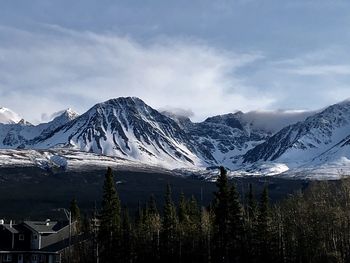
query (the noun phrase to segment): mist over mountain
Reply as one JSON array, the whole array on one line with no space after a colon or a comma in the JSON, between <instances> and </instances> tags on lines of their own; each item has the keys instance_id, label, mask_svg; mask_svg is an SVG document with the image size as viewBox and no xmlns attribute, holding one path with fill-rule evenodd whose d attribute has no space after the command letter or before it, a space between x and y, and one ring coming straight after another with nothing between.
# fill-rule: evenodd
<instances>
[{"instance_id":1,"label":"mist over mountain","mask_svg":"<svg viewBox=\"0 0 350 263\"><path fill-rule=\"evenodd\" d=\"M250 123L256 127L263 130L269 131L274 133L291 124L296 123L300 121L304 121L308 117L313 115L318 111L294 110L279 110L275 111L252 111L245 113L243 117L245 121Z\"/></svg>"}]
</instances>

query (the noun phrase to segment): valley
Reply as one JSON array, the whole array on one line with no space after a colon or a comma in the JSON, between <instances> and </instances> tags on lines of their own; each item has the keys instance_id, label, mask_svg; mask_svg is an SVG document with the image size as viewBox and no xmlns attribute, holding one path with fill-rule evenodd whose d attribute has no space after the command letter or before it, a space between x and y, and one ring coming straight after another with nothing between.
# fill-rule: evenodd
<instances>
[{"instance_id":1,"label":"valley","mask_svg":"<svg viewBox=\"0 0 350 263\"><path fill-rule=\"evenodd\" d=\"M67 207L72 199L76 198L83 215L91 216L96 205L98 209L101 204L103 180L107 169L97 168L89 170L58 172L48 172L36 167L13 167L11 168L0 168L0 218L11 219L40 219L44 220L48 217L64 219L64 214L53 211L54 208ZM196 175L181 176L165 170L134 169L116 168L114 172L118 192L122 203L128 206L132 214L135 212L140 201L143 205L153 193L159 207L163 206L165 189L168 182L172 187L173 197L176 202L181 192L190 198L193 194L201 205L207 206L213 198L213 192L217 189L214 182L203 180ZM291 194L308 186L308 181L293 179L282 179L274 177L259 178L255 176L231 179L237 184L237 189L241 192L247 192L249 183L252 184L258 199L264 186L268 185L271 201L281 200Z\"/></svg>"}]
</instances>

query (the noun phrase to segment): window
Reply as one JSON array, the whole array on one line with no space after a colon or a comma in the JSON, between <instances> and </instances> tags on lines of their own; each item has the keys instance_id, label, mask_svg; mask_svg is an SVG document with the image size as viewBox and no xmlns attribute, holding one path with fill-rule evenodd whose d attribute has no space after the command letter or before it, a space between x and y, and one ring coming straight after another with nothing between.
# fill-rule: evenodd
<instances>
[{"instance_id":1,"label":"window","mask_svg":"<svg viewBox=\"0 0 350 263\"><path fill-rule=\"evenodd\" d=\"M3 261L6 262L11 262L12 260L12 254L5 254L3 257Z\"/></svg>"},{"instance_id":2,"label":"window","mask_svg":"<svg viewBox=\"0 0 350 263\"><path fill-rule=\"evenodd\" d=\"M19 234L19 240L23 241L24 239L24 234Z\"/></svg>"},{"instance_id":3,"label":"window","mask_svg":"<svg viewBox=\"0 0 350 263\"><path fill-rule=\"evenodd\" d=\"M39 237L35 234L33 238L35 239L33 240L37 240L38 238Z\"/></svg>"},{"instance_id":4,"label":"window","mask_svg":"<svg viewBox=\"0 0 350 263\"><path fill-rule=\"evenodd\" d=\"M32 255L32 261L37 261L38 259L37 255Z\"/></svg>"},{"instance_id":5,"label":"window","mask_svg":"<svg viewBox=\"0 0 350 263\"><path fill-rule=\"evenodd\" d=\"M55 258L55 263L61 263L61 255L59 254L60 255L56 255Z\"/></svg>"}]
</instances>

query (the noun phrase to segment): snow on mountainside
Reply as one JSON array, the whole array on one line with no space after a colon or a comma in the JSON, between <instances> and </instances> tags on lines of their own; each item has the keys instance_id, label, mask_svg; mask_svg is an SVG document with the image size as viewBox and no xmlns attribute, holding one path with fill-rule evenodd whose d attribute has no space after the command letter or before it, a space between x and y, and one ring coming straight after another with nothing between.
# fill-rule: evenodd
<instances>
[{"instance_id":1,"label":"snow on mountainside","mask_svg":"<svg viewBox=\"0 0 350 263\"><path fill-rule=\"evenodd\" d=\"M263 142L271 135L268 132L257 129L250 123L245 122L242 117L244 113L239 112L232 114L220 115L208 118L204 122L188 124L185 127L186 130L196 141L208 148L218 164L227 166L228 167L232 167L243 154L257 145Z\"/></svg>"},{"instance_id":2,"label":"snow on mountainside","mask_svg":"<svg viewBox=\"0 0 350 263\"><path fill-rule=\"evenodd\" d=\"M254 175L252 176L271 175L320 178L337 178L350 170L350 101L345 101L331 106L319 112L279 112L275 113L269 112L231 113L208 118L202 122L194 123L186 116L181 116L168 112L159 112L137 98L126 97L114 99L97 104L80 116L70 109L53 114L51 121L34 126L26 122L9 110L2 108L0 120L5 123L0 123L0 165L21 163L34 164L44 168L58 166L110 164L114 162L138 166L161 167L169 169L186 169L192 171L213 166L223 165L231 169L230 175L235 176ZM285 124L291 124L278 131L276 131Z\"/></svg>"},{"instance_id":3,"label":"snow on mountainside","mask_svg":"<svg viewBox=\"0 0 350 263\"><path fill-rule=\"evenodd\" d=\"M63 122L67 122L76 118L80 115L78 114L70 108L68 108L68 109L56 112L52 114L49 118L49 122L53 121L55 119L60 118Z\"/></svg>"},{"instance_id":4,"label":"snow on mountainside","mask_svg":"<svg viewBox=\"0 0 350 263\"><path fill-rule=\"evenodd\" d=\"M51 121L47 123L43 123L35 126L23 121L19 121L18 123L6 124L0 124L0 147L4 149L25 148L30 148L34 147L35 142L41 138L39 137L46 137L53 132L75 118L78 115L69 110L61 112L61 114Z\"/></svg>"},{"instance_id":5,"label":"snow on mountainside","mask_svg":"<svg viewBox=\"0 0 350 263\"><path fill-rule=\"evenodd\" d=\"M211 155L201 146L191 140L175 121L161 114L147 105L139 98L123 98L113 99L96 105L87 112L48 136L35 142L35 148L43 149L54 147L70 147L84 151L97 153L112 156L116 156L132 160L137 160L143 162L175 167L186 166L205 166L214 161Z\"/></svg>"},{"instance_id":6,"label":"snow on mountainside","mask_svg":"<svg viewBox=\"0 0 350 263\"><path fill-rule=\"evenodd\" d=\"M14 124L20 122L22 119L18 114L14 112L7 108L1 107L0 108L0 123L3 124Z\"/></svg>"},{"instance_id":7,"label":"snow on mountainside","mask_svg":"<svg viewBox=\"0 0 350 263\"><path fill-rule=\"evenodd\" d=\"M330 106L321 112L309 117L305 121L286 127L277 133L262 144L247 152L244 156L244 162L248 163L252 163L260 161L273 161L277 162L288 163L290 167L296 167L303 164L311 162L315 158L323 154L346 138L350 132L350 101L346 101Z\"/></svg>"}]
</instances>

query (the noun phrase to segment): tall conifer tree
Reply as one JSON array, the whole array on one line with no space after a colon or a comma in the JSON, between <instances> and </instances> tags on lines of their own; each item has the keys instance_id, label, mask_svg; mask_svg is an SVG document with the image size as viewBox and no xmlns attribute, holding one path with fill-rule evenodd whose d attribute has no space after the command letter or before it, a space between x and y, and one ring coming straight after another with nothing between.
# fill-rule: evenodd
<instances>
[{"instance_id":1,"label":"tall conifer tree","mask_svg":"<svg viewBox=\"0 0 350 263\"><path fill-rule=\"evenodd\" d=\"M81 225L82 225L81 218L80 210L78 206L77 200L75 198L71 201L70 206L70 208L69 209L71 213L72 222L76 222L76 230L79 231L80 231Z\"/></svg>"},{"instance_id":2,"label":"tall conifer tree","mask_svg":"<svg viewBox=\"0 0 350 263\"><path fill-rule=\"evenodd\" d=\"M258 249L258 257L260 258L260 262L270 262L271 258L271 252L270 254L271 245L270 240L271 242L271 213L269 203L268 188L265 186L260 199L258 215L257 219L256 234Z\"/></svg>"},{"instance_id":3,"label":"tall conifer tree","mask_svg":"<svg viewBox=\"0 0 350 263\"><path fill-rule=\"evenodd\" d=\"M175 256L176 245L176 241L177 219L176 208L173 202L171 194L171 187L168 183L165 198L165 202L163 214L163 231L162 235L163 239L163 258L172 261L176 261Z\"/></svg>"},{"instance_id":4,"label":"tall conifer tree","mask_svg":"<svg viewBox=\"0 0 350 263\"><path fill-rule=\"evenodd\" d=\"M118 256L118 251L120 235L121 213L120 202L115 186L112 170L109 166L105 178L103 189L103 196L101 214L101 223L99 235L99 239L101 246L101 258L104 263L114 262Z\"/></svg>"},{"instance_id":5,"label":"tall conifer tree","mask_svg":"<svg viewBox=\"0 0 350 263\"><path fill-rule=\"evenodd\" d=\"M230 188L229 202L228 227L229 239L228 237L229 256L230 262L241 262L242 247L243 239L242 240L243 230L242 209L238 193L234 184Z\"/></svg>"},{"instance_id":6,"label":"tall conifer tree","mask_svg":"<svg viewBox=\"0 0 350 263\"><path fill-rule=\"evenodd\" d=\"M216 262L228 262L228 237L229 207L229 187L227 175L227 172L224 167L220 167L220 173L218 178L216 184L218 191L213 194L215 194L214 207L214 212L215 216L214 223L214 254L213 256Z\"/></svg>"}]
</instances>

